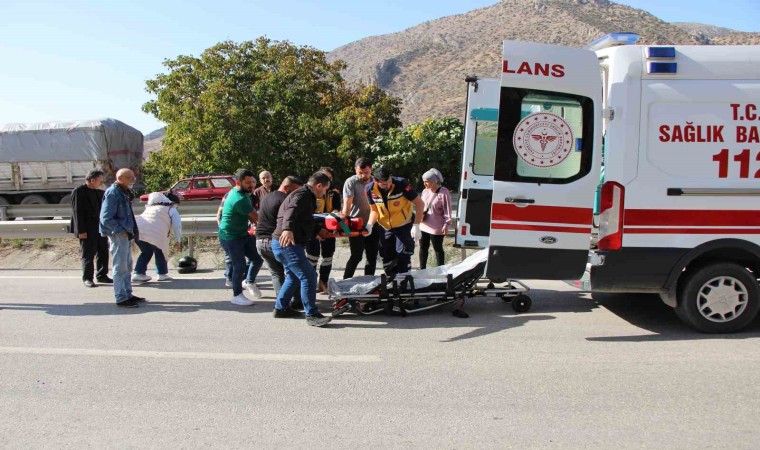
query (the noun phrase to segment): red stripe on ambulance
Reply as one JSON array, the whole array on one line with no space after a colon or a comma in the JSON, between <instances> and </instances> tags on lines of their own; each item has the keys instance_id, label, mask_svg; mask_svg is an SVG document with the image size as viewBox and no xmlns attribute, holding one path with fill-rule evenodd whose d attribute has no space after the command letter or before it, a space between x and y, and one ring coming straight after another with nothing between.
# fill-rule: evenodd
<instances>
[{"instance_id":1,"label":"red stripe on ambulance","mask_svg":"<svg viewBox=\"0 0 760 450\"><path fill-rule=\"evenodd\" d=\"M530 222L539 222L582 225L591 225L593 216L592 208L586 208L532 205L525 207L519 207L513 204L508 204L494 203L492 207L492 220L497 221ZM585 232L589 232L588 228Z\"/></svg>"},{"instance_id":2,"label":"red stripe on ambulance","mask_svg":"<svg viewBox=\"0 0 760 450\"><path fill-rule=\"evenodd\" d=\"M625 232L633 232L628 226L669 226L696 227L700 226L709 227L724 226L728 227L747 226L760 226L760 211L734 210L683 210L649 209L626 209L624 213Z\"/></svg>"}]
</instances>

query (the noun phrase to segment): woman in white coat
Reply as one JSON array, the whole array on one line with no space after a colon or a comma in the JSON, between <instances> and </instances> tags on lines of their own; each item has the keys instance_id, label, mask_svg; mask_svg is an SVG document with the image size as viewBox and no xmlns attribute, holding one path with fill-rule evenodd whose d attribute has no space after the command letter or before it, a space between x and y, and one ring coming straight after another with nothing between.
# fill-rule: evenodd
<instances>
[{"instance_id":1,"label":"woman in white coat","mask_svg":"<svg viewBox=\"0 0 760 450\"><path fill-rule=\"evenodd\" d=\"M132 282L145 282L153 279L145 272L150 261L155 254L156 269L158 276L158 281L168 281L172 279L168 274L168 264L166 258L169 254L170 240L170 234L173 230L175 251L182 249L180 244L182 235L181 218L176 208L180 200L171 192L165 195L159 192L154 192L149 195L148 202L143 213L136 217L137 227L139 234L139 239L136 243L141 252L136 261Z\"/></svg>"}]
</instances>

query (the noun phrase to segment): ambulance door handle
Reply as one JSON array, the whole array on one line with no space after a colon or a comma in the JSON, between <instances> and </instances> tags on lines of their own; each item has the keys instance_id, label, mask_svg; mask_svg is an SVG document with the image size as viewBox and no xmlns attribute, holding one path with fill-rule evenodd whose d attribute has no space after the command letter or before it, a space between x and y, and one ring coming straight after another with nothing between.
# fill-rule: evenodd
<instances>
[{"instance_id":1,"label":"ambulance door handle","mask_svg":"<svg viewBox=\"0 0 760 450\"><path fill-rule=\"evenodd\" d=\"M506 203L521 204L534 204L535 200L533 199L508 197L504 199Z\"/></svg>"}]
</instances>

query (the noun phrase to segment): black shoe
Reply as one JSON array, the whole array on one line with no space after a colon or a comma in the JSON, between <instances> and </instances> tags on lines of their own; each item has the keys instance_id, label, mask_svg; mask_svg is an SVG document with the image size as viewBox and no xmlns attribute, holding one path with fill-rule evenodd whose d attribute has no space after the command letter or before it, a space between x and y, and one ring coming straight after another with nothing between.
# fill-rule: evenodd
<instances>
[{"instance_id":1,"label":"black shoe","mask_svg":"<svg viewBox=\"0 0 760 450\"><path fill-rule=\"evenodd\" d=\"M96 285L92 280L84 280L84 285L89 288L97 287L97 283Z\"/></svg>"},{"instance_id":2,"label":"black shoe","mask_svg":"<svg viewBox=\"0 0 760 450\"><path fill-rule=\"evenodd\" d=\"M318 312L314 314L306 316L306 321L309 326L322 327L328 324L332 319L331 317L326 317Z\"/></svg>"},{"instance_id":3,"label":"black shoe","mask_svg":"<svg viewBox=\"0 0 760 450\"><path fill-rule=\"evenodd\" d=\"M107 276L102 276L104 277L99 277L97 278L97 282L104 284L113 284L113 279Z\"/></svg>"},{"instance_id":4,"label":"black shoe","mask_svg":"<svg viewBox=\"0 0 760 450\"><path fill-rule=\"evenodd\" d=\"M285 310L275 308L273 311L273 318L302 318L303 314L290 308L284 309Z\"/></svg>"},{"instance_id":5,"label":"black shoe","mask_svg":"<svg viewBox=\"0 0 760 450\"><path fill-rule=\"evenodd\" d=\"M304 306L302 302L299 300L297 301L292 301L289 306L289 308L293 310L302 311L304 310Z\"/></svg>"},{"instance_id":6,"label":"black shoe","mask_svg":"<svg viewBox=\"0 0 760 450\"><path fill-rule=\"evenodd\" d=\"M129 299L121 302L117 302L117 306L119 307L130 308L138 308L137 301L133 299L135 298L133 297Z\"/></svg>"},{"instance_id":7,"label":"black shoe","mask_svg":"<svg viewBox=\"0 0 760 450\"><path fill-rule=\"evenodd\" d=\"M134 296L135 295L131 296L129 300L133 300L137 303L146 302L146 299L142 297Z\"/></svg>"}]
</instances>

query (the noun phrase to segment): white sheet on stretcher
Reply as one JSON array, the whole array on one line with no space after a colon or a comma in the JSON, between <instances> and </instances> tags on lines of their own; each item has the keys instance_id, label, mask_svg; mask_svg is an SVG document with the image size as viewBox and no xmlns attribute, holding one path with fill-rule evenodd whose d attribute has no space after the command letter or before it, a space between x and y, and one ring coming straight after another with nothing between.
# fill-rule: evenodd
<instances>
[{"instance_id":1,"label":"white sheet on stretcher","mask_svg":"<svg viewBox=\"0 0 760 450\"><path fill-rule=\"evenodd\" d=\"M435 283L446 282L447 275L451 275L455 278L465 272L473 269L480 263L487 261L488 253L486 248L475 253L459 263L440 266L422 270L412 270L410 273L414 279L415 289L418 290L424 289ZM336 280L332 278L328 281L328 291L330 296L335 297L343 297L353 295L358 295L367 294L378 287L381 281L379 276L360 276L342 280ZM406 274L399 274L395 279L402 280Z\"/></svg>"}]
</instances>

